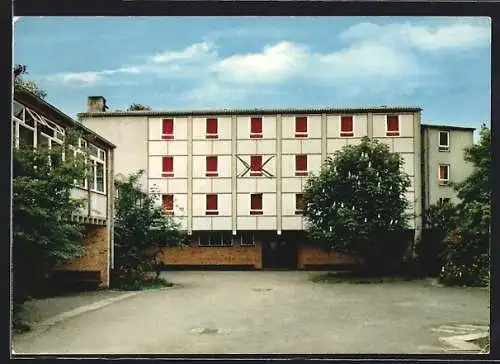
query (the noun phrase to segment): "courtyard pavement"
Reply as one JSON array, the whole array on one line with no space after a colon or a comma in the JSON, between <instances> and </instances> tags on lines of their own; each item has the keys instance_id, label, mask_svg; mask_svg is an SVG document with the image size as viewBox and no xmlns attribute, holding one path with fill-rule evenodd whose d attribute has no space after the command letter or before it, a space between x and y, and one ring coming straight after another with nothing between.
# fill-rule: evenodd
<instances>
[{"instance_id":1,"label":"courtyard pavement","mask_svg":"<svg viewBox=\"0 0 500 364\"><path fill-rule=\"evenodd\" d=\"M74 313L61 319L61 315L49 325L36 326L33 332L13 336L13 346L16 354L193 354L376 354L444 353L448 350L453 350L451 337L473 335L486 330L489 324L489 293L486 289L435 287L425 280L377 284L335 284L313 283L308 278L321 272L289 271L273 271L199 272L166 272L163 277L180 286L159 290L143 291L129 296L121 292L101 293L108 302L100 308L95 295L91 303L80 301L82 309L75 308L77 303L70 307Z\"/></svg>"}]
</instances>

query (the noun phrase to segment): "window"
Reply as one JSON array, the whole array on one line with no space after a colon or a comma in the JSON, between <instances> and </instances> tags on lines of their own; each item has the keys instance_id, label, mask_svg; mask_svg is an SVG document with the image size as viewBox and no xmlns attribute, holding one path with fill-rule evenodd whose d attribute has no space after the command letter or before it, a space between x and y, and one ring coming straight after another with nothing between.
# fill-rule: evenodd
<instances>
[{"instance_id":1,"label":"window","mask_svg":"<svg viewBox=\"0 0 500 364\"><path fill-rule=\"evenodd\" d=\"M439 168L439 180L440 184L447 184L449 181L449 165L440 165Z\"/></svg>"},{"instance_id":2,"label":"window","mask_svg":"<svg viewBox=\"0 0 500 364\"><path fill-rule=\"evenodd\" d=\"M389 136L399 136L400 131L399 130L399 117L396 115L388 115L387 118L387 131L386 135Z\"/></svg>"},{"instance_id":3,"label":"window","mask_svg":"<svg viewBox=\"0 0 500 364\"><path fill-rule=\"evenodd\" d=\"M172 177L174 176L173 165L173 157L171 156L164 156L162 162L162 177Z\"/></svg>"},{"instance_id":4,"label":"window","mask_svg":"<svg viewBox=\"0 0 500 364\"><path fill-rule=\"evenodd\" d=\"M351 137L354 135L353 130L353 117L351 116L342 116L341 119L340 136L345 137Z\"/></svg>"},{"instance_id":5,"label":"window","mask_svg":"<svg viewBox=\"0 0 500 364\"><path fill-rule=\"evenodd\" d=\"M450 203L450 198L439 198L439 203L443 204Z\"/></svg>"},{"instance_id":6,"label":"window","mask_svg":"<svg viewBox=\"0 0 500 364\"><path fill-rule=\"evenodd\" d=\"M230 232L206 232L208 233L203 233L199 235L198 239L199 243L199 246L206 247L214 247L233 246L233 238Z\"/></svg>"},{"instance_id":7,"label":"window","mask_svg":"<svg viewBox=\"0 0 500 364\"><path fill-rule=\"evenodd\" d=\"M162 122L162 139L174 139L173 131L174 129L174 120L172 119L163 119Z\"/></svg>"},{"instance_id":8,"label":"window","mask_svg":"<svg viewBox=\"0 0 500 364\"><path fill-rule=\"evenodd\" d=\"M206 176L218 176L218 161L217 156L210 156L206 157Z\"/></svg>"},{"instance_id":9,"label":"window","mask_svg":"<svg viewBox=\"0 0 500 364\"><path fill-rule=\"evenodd\" d=\"M304 206L304 197L302 193L299 193L295 195L295 213L296 215L300 215L303 214Z\"/></svg>"},{"instance_id":10,"label":"window","mask_svg":"<svg viewBox=\"0 0 500 364\"><path fill-rule=\"evenodd\" d=\"M298 137L307 137L307 117L296 117L295 122L295 136Z\"/></svg>"},{"instance_id":11,"label":"window","mask_svg":"<svg viewBox=\"0 0 500 364\"><path fill-rule=\"evenodd\" d=\"M90 162L92 165L92 169L93 173L91 177L91 190L99 192L105 193L105 152L101 149L93 145L89 145L88 149L89 153Z\"/></svg>"},{"instance_id":12,"label":"window","mask_svg":"<svg viewBox=\"0 0 500 364\"><path fill-rule=\"evenodd\" d=\"M162 203L163 211L165 215L174 215L173 206L174 208L174 196L171 194L165 194L167 195L162 195Z\"/></svg>"},{"instance_id":13,"label":"window","mask_svg":"<svg viewBox=\"0 0 500 364\"><path fill-rule=\"evenodd\" d=\"M251 167L250 176L261 176L262 174L262 156L258 155L254 155L250 157L250 163Z\"/></svg>"},{"instance_id":14,"label":"window","mask_svg":"<svg viewBox=\"0 0 500 364\"><path fill-rule=\"evenodd\" d=\"M262 210L262 193L257 193L259 194L251 194L250 197L251 201L251 205L250 214L253 215L260 215L263 213Z\"/></svg>"},{"instance_id":15,"label":"window","mask_svg":"<svg viewBox=\"0 0 500 364\"><path fill-rule=\"evenodd\" d=\"M206 121L206 138L209 139L217 139L218 137L218 122L217 118L207 118Z\"/></svg>"},{"instance_id":16,"label":"window","mask_svg":"<svg viewBox=\"0 0 500 364\"><path fill-rule=\"evenodd\" d=\"M215 194L207 194L206 197L206 215L218 215L218 196Z\"/></svg>"},{"instance_id":17,"label":"window","mask_svg":"<svg viewBox=\"0 0 500 364\"><path fill-rule=\"evenodd\" d=\"M251 232L245 232L241 234L239 238L241 247L242 246L255 246L256 244L255 234Z\"/></svg>"},{"instance_id":18,"label":"window","mask_svg":"<svg viewBox=\"0 0 500 364\"><path fill-rule=\"evenodd\" d=\"M19 146L22 147L28 147L26 146L34 147L35 145L34 133L35 133L34 129L30 128L25 125L21 124L19 124Z\"/></svg>"},{"instance_id":19,"label":"window","mask_svg":"<svg viewBox=\"0 0 500 364\"><path fill-rule=\"evenodd\" d=\"M307 155L296 155L295 166L295 175L298 176L307 176L308 174L307 161Z\"/></svg>"},{"instance_id":20,"label":"window","mask_svg":"<svg viewBox=\"0 0 500 364\"><path fill-rule=\"evenodd\" d=\"M262 118L260 117L253 117L251 118L250 129L250 138L262 138Z\"/></svg>"},{"instance_id":21,"label":"window","mask_svg":"<svg viewBox=\"0 0 500 364\"><path fill-rule=\"evenodd\" d=\"M439 131L439 151L448 151L449 149L449 132L447 131Z\"/></svg>"}]
</instances>

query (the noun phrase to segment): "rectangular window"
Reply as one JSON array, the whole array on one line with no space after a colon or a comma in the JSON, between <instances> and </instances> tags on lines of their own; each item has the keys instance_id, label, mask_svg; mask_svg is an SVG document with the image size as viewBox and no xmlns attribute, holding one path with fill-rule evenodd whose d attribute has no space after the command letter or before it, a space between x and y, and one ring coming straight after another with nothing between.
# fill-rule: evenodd
<instances>
[{"instance_id":1,"label":"rectangular window","mask_svg":"<svg viewBox=\"0 0 500 364\"><path fill-rule=\"evenodd\" d=\"M250 214L253 215L260 215L263 213L262 210L262 193L257 193L259 194L251 194L250 197L251 201L251 205Z\"/></svg>"},{"instance_id":2,"label":"rectangular window","mask_svg":"<svg viewBox=\"0 0 500 364\"><path fill-rule=\"evenodd\" d=\"M250 157L250 162L251 168L250 175L253 176L261 176L262 174L262 156L258 155L254 155Z\"/></svg>"},{"instance_id":3,"label":"rectangular window","mask_svg":"<svg viewBox=\"0 0 500 364\"><path fill-rule=\"evenodd\" d=\"M165 215L174 215L173 206L174 208L174 196L171 194L165 194L167 195L162 195L162 203L163 211Z\"/></svg>"},{"instance_id":4,"label":"rectangular window","mask_svg":"<svg viewBox=\"0 0 500 364\"><path fill-rule=\"evenodd\" d=\"M162 177L172 177L174 176L173 165L173 157L171 156L164 156L162 160Z\"/></svg>"},{"instance_id":5,"label":"rectangular window","mask_svg":"<svg viewBox=\"0 0 500 364\"><path fill-rule=\"evenodd\" d=\"M218 137L218 122L217 118L207 118L206 121L206 138L209 139L217 139Z\"/></svg>"},{"instance_id":6,"label":"rectangular window","mask_svg":"<svg viewBox=\"0 0 500 364\"><path fill-rule=\"evenodd\" d=\"M399 117L396 115L388 115L387 118L387 131L386 135L389 136L398 136L400 135L399 124Z\"/></svg>"},{"instance_id":7,"label":"rectangular window","mask_svg":"<svg viewBox=\"0 0 500 364\"><path fill-rule=\"evenodd\" d=\"M218 176L218 161L217 156L207 156L206 159L206 176L212 177L214 176Z\"/></svg>"},{"instance_id":8,"label":"rectangular window","mask_svg":"<svg viewBox=\"0 0 500 364\"><path fill-rule=\"evenodd\" d=\"M251 118L250 129L250 138L262 138L262 118L260 117L253 117Z\"/></svg>"},{"instance_id":9,"label":"rectangular window","mask_svg":"<svg viewBox=\"0 0 500 364\"><path fill-rule=\"evenodd\" d=\"M295 175L298 176L307 176L308 174L307 161L307 155L296 155L295 166Z\"/></svg>"},{"instance_id":10,"label":"rectangular window","mask_svg":"<svg viewBox=\"0 0 500 364\"><path fill-rule=\"evenodd\" d=\"M439 151L448 151L449 149L449 132L447 131L439 131Z\"/></svg>"},{"instance_id":11,"label":"rectangular window","mask_svg":"<svg viewBox=\"0 0 500 364\"><path fill-rule=\"evenodd\" d=\"M218 196L215 194L207 194L206 197L206 215L218 215Z\"/></svg>"},{"instance_id":12,"label":"rectangular window","mask_svg":"<svg viewBox=\"0 0 500 364\"><path fill-rule=\"evenodd\" d=\"M295 213L296 215L300 215L303 214L304 206L304 197L302 193L299 193L295 195Z\"/></svg>"},{"instance_id":13,"label":"rectangular window","mask_svg":"<svg viewBox=\"0 0 500 364\"><path fill-rule=\"evenodd\" d=\"M208 232L200 234L198 238L199 242L199 246L206 247L212 247L233 246L233 239L230 232L223 232L211 231L213 232Z\"/></svg>"},{"instance_id":14,"label":"rectangular window","mask_svg":"<svg viewBox=\"0 0 500 364\"><path fill-rule=\"evenodd\" d=\"M307 137L307 117L296 117L295 120L295 136L298 137Z\"/></svg>"},{"instance_id":15,"label":"rectangular window","mask_svg":"<svg viewBox=\"0 0 500 364\"><path fill-rule=\"evenodd\" d=\"M447 184L449 180L449 165L440 165L439 168L439 180L440 184Z\"/></svg>"},{"instance_id":16,"label":"rectangular window","mask_svg":"<svg viewBox=\"0 0 500 364\"><path fill-rule=\"evenodd\" d=\"M240 235L240 245L243 246L255 246L256 244L255 234L251 232L245 232Z\"/></svg>"},{"instance_id":17,"label":"rectangular window","mask_svg":"<svg viewBox=\"0 0 500 364\"><path fill-rule=\"evenodd\" d=\"M96 179L95 190L104 193L104 164L100 162L95 161L96 169Z\"/></svg>"},{"instance_id":18,"label":"rectangular window","mask_svg":"<svg viewBox=\"0 0 500 364\"><path fill-rule=\"evenodd\" d=\"M22 147L34 147L35 142L34 139L34 130L25 126L25 125L19 123L19 146Z\"/></svg>"},{"instance_id":19,"label":"rectangular window","mask_svg":"<svg viewBox=\"0 0 500 364\"><path fill-rule=\"evenodd\" d=\"M341 119L340 136L345 137L351 137L354 135L353 130L353 116L342 116Z\"/></svg>"},{"instance_id":20,"label":"rectangular window","mask_svg":"<svg viewBox=\"0 0 500 364\"><path fill-rule=\"evenodd\" d=\"M162 122L162 139L174 139L173 130L174 132L174 120L172 119L163 119Z\"/></svg>"}]
</instances>

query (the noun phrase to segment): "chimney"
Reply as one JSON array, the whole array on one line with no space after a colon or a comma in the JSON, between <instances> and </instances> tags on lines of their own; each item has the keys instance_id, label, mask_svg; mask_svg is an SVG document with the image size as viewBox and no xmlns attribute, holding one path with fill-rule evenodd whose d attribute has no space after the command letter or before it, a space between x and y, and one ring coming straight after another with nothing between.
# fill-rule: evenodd
<instances>
[{"instance_id":1,"label":"chimney","mask_svg":"<svg viewBox=\"0 0 500 364\"><path fill-rule=\"evenodd\" d=\"M108 107L107 107L105 98L101 96L89 96L88 99L88 112L105 112Z\"/></svg>"}]
</instances>

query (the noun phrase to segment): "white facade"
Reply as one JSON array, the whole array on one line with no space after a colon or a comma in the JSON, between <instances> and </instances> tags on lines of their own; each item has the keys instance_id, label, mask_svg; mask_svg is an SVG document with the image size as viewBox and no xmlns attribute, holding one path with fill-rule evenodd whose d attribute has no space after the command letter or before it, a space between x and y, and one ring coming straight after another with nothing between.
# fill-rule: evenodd
<instances>
[{"instance_id":1,"label":"white facade","mask_svg":"<svg viewBox=\"0 0 500 364\"><path fill-rule=\"evenodd\" d=\"M387 144L392 152L400 153L405 160L404 169L411 179L411 186L407 193L413 218L411 225L419 235L421 227L420 108L375 108L370 109L272 110L231 110L179 112L137 112L121 113L97 112L80 114L83 123L118 146L115 155L115 169L118 173L127 174L141 168L147 170L147 188L157 187L161 194L174 194L174 215L188 232L208 230L229 230L234 233L240 230L274 230L279 234L285 230L304 230L304 218L296 213L295 197L302 192L307 179L307 175L296 175L296 155L305 155L307 160L306 173L319 173L323 160L347 144L359 143L363 136L375 138ZM263 174L259 176L250 176L251 156L262 155ZM398 136L387 136L387 115L397 115L399 132ZM352 116L352 136L341 136L341 117ZM251 138L251 118L262 118L262 132L260 138ZM173 157L173 177L162 177L163 160L165 156ZM217 194L217 215L207 215L207 194ZM251 194L262 194L262 210L257 214L251 214ZM217 177L206 176L207 160L211 156L217 156ZM162 119L173 119L173 132L169 139L163 139ZM217 118L217 139L207 137L207 119ZM296 117L306 117L307 131L298 137L296 131ZM116 131L127 122L129 127Z\"/></svg>"}]
</instances>

